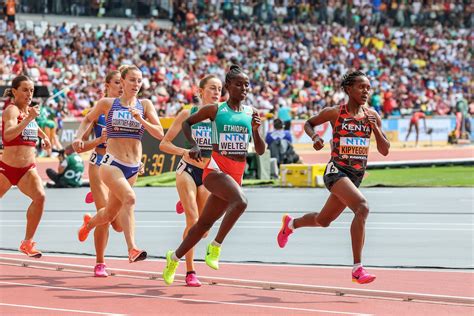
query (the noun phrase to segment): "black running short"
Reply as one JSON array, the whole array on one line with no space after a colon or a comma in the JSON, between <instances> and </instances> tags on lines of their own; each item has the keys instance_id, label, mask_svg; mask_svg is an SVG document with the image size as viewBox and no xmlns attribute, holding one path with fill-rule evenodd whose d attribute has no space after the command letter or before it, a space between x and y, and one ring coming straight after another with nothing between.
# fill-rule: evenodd
<instances>
[{"instance_id":1,"label":"black running short","mask_svg":"<svg viewBox=\"0 0 474 316\"><path fill-rule=\"evenodd\" d=\"M200 168L184 161L185 160L180 160L176 169L176 174L178 175L184 172L188 173L193 179L197 187L201 186L203 183L202 179L203 173L203 169Z\"/></svg>"},{"instance_id":2,"label":"black running short","mask_svg":"<svg viewBox=\"0 0 474 316\"><path fill-rule=\"evenodd\" d=\"M363 179L365 171L358 171L336 165L332 160L327 165L324 174L324 182L328 190L331 191L333 185L340 179L344 177L348 177L355 186L359 187Z\"/></svg>"}]
</instances>

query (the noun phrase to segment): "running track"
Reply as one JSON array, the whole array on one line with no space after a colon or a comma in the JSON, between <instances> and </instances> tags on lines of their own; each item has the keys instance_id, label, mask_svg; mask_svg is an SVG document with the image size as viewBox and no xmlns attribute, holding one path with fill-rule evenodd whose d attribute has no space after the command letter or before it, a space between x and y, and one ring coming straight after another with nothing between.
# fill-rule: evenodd
<instances>
[{"instance_id":1,"label":"running track","mask_svg":"<svg viewBox=\"0 0 474 316\"><path fill-rule=\"evenodd\" d=\"M470 315L474 310L472 305L418 302L386 299L261 289L220 285L204 285L200 288L187 288L180 282L176 282L171 286L165 286L161 279L152 280L115 276L102 279L94 278L89 274L2 265L0 281L1 298L0 311L3 315L20 314L51 315L75 314L156 315L253 315L376 315ZM387 291L398 291L456 296L474 297L473 285L474 279L472 273L377 269L378 280L372 284L363 286L347 283L347 269L300 266L288 266L223 264L219 271L213 271L199 263L199 268L208 276L219 276L243 280L254 280L302 283L310 285L339 286ZM164 261L146 261L130 265L125 260L110 259L109 267L159 272L163 267ZM74 258L49 256L39 260L51 262L61 262L88 265L94 264L93 258ZM1 254L0 257L23 258L23 256L12 254ZM178 273L184 273L183 264L179 268Z\"/></svg>"}]
</instances>

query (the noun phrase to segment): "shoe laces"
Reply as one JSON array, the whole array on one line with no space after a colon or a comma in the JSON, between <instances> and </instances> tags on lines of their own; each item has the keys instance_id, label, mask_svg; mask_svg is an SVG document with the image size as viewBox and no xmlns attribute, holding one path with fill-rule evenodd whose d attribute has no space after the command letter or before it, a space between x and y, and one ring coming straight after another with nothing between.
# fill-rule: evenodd
<instances>
[{"instance_id":1,"label":"shoe laces","mask_svg":"<svg viewBox=\"0 0 474 316\"><path fill-rule=\"evenodd\" d=\"M173 269L172 270L176 269L179 263L179 261L174 261L172 258L168 264L169 269Z\"/></svg>"},{"instance_id":2,"label":"shoe laces","mask_svg":"<svg viewBox=\"0 0 474 316\"><path fill-rule=\"evenodd\" d=\"M210 256L213 258L218 258L220 254L220 249L221 251L220 247L215 246L211 245L209 248Z\"/></svg>"},{"instance_id":3,"label":"shoe laces","mask_svg":"<svg viewBox=\"0 0 474 316\"><path fill-rule=\"evenodd\" d=\"M101 270L100 271L105 269L106 267L106 265L104 264L97 264L95 267L96 272L97 270Z\"/></svg>"}]
</instances>

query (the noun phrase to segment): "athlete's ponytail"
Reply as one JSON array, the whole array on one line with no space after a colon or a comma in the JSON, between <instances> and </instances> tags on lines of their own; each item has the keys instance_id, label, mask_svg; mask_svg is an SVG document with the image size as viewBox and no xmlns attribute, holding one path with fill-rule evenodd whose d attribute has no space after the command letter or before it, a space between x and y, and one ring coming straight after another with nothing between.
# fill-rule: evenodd
<instances>
[{"instance_id":1,"label":"athlete's ponytail","mask_svg":"<svg viewBox=\"0 0 474 316\"><path fill-rule=\"evenodd\" d=\"M4 91L3 97L6 98L10 98L14 97L12 90L12 88L6 88Z\"/></svg>"}]
</instances>

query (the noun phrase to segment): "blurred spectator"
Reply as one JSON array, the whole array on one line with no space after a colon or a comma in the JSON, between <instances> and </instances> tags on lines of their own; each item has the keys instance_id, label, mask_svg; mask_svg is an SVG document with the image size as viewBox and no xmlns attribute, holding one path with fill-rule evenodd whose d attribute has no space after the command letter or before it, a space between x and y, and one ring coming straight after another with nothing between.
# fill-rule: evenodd
<instances>
[{"instance_id":1,"label":"blurred spectator","mask_svg":"<svg viewBox=\"0 0 474 316\"><path fill-rule=\"evenodd\" d=\"M175 26L168 30L153 26L154 22L136 22L130 26L113 25L96 27L67 24L52 26L44 23L33 26L21 21L17 23L19 29L3 25L5 32L0 32L0 84L6 84L16 74L25 72L44 85L53 86L58 93L54 102L63 102L68 115L78 116L101 96L105 74L125 63L134 63L142 70L144 82L142 97L153 99L156 111L174 116L182 105L191 103L199 80L203 75L211 73L223 78L231 62L240 64L249 75L252 85L246 100L265 114L274 113L284 121L288 129L290 119L305 119L323 108L344 102L345 96L338 87L340 75L351 69L359 69L369 74L375 95L369 101L374 108L381 107L382 115L411 115L415 106L420 105L437 115L454 114L456 94L461 93L469 104L473 102L472 91L471 5L461 1L447 2L397 1L344 1L340 0L310 1L223 1L209 1L208 10L203 10L201 1L173 1ZM192 27L187 27L186 15L189 11L193 14ZM238 19L237 12L243 11L245 19ZM221 17L225 12L227 21Z\"/></svg>"},{"instance_id":2,"label":"blurred spectator","mask_svg":"<svg viewBox=\"0 0 474 316\"><path fill-rule=\"evenodd\" d=\"M288 131L291 127L292 115L292 109L287 106L285 103L281 105L278 110L278 117L281 121L283 124L283 128Z\"/></svg>"},{"instance_id":3,"label":"blurred spectator","mask_svg":"<svg viewBox=\"0 0 474 316\"><path fill-rule=\"evenodd\" d=\"M14 25L15 21L16 11L16 0L6 0L5 7L5 11L7 18L8 23Z\"/></svg>"},{"instance_id":4,"label":"blurred spectator","mask_svg":"<svg viewBox=\"0 0 474 316\"><path fill-rule=\"evenodd\" d=\"M294 150L292 143L292 138L290 132L287 130L283 130L283 122L279 119L275 119L273 124L274 126L274 130L267 133L265 140L268 145L270 152L271 157L276 159L277 165L295 163L299 161L299 157Z\"/></svg>"},{"instance_id":5,"label":"blurred spectator","mask_svg":"<svg viewBox=\"0 0 474 316\"><path fill-rule=\"evenodd\" d=\"M59 164L57 172L50 168L47 169L46 172L48 176L54 183L47 183L47 187L62 188L69 188L80 187L82 184L82 177L84 170L84 164L80 156L79 156L70 145L64 150L59 151L58 160L59 158Z\"/></svg>"},{"instance_id":6,"label":"blurred spectator","mask_svg":"<svg viewBox=\"0 0 474 316\"><path fill-rule=\"evenodd\" d=\"M273 123L273 126L274 130L272 131L268 131L265 140L269 148L270 146L271 148L272 143L277 140L285 139L287 142L292 143L292 138L291 133L287 130L283 130L283 122L279 119L275 119Z\"/></svg>"}]
</instances>

